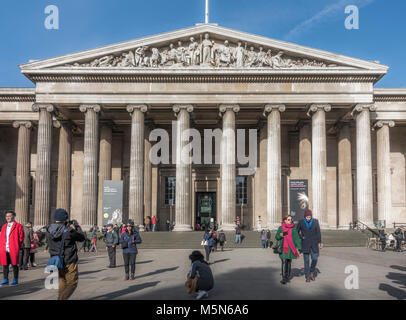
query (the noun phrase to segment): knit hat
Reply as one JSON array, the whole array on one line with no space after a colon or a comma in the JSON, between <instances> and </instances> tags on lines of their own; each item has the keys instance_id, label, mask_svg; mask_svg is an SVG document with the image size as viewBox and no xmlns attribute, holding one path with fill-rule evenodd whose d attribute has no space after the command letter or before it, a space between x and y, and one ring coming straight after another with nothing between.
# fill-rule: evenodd
<instances>
[{"instance_id":1,"label":"knit hat","mask_svg":"<svg viewBox=\"0 0 406 320\"><path fill-rule=\"evenodd\" d=\"M69 217L67 212L66 211L66 210L59 208L60 209L56 209L54 213L54 221L64 221L68 220Z\"/></svg>"},{"instance_id":2,"label":"knit hat","mask_svg":"<svg viewBox=\"0 0 406 320\"><path fill-rule=\"evenodd\" d=\"M312 211L309 209L307 209L304 214L305 219L307 216L313 217L312 216Z\"/></svg>"},{"instance_id":3,"label":"knit hat","mask_svg":"<svg viewBox=\"0 0 406 320\"><path fill-rule=\"evenodd\" d=\"M203 261L204 260L204 256L203 255L200 251L196 250L197 251L193 251L189 256L189 259L193 262L199 260L199 261Z\"/></svg>"}]
</instances>

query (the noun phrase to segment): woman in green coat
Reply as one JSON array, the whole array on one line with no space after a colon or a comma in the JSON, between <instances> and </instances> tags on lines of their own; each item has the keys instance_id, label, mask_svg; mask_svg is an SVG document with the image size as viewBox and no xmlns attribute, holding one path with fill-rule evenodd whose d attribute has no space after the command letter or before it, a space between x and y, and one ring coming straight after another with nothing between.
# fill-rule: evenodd
<instances>
[{"instance_id":1,"label":"woman in green coat","mask_svg":"<svg viewBox=\"0 0 406 320\"><path fill-rule=\"evenodd\" d=\"M292 259L295 259L299 257L299 252L301 249L301 241L295 225L294 225L292 216L288 215L284 217L282 224L278 229L275 237L278 242L281 249L280 257L282 262L282 278L281 283L285 284L290 281L291 269L291 265Z\"/></svg>"}]
</instances>

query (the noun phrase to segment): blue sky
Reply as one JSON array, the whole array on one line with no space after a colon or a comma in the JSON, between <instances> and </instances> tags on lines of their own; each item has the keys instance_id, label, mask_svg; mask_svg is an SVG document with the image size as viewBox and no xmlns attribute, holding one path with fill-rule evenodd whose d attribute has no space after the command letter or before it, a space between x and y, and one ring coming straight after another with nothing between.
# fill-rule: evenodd
<instances>
[{"instance_id":1,"label":"blue sky","mask_svg":"<svg viewBox=\"0 0 406 320\"><path fill-rule=\"evenodd\" d=\"M70 0L2 0L0 11L0 87L33 87L32 83L21 74L18 65L26 62L31 59L44 59L124 41L192 26L196 23L204 22L204 0ZM399 0L217 0L211 0L211 21L225 27L278 39L367 60L377 60L391 67L388 73L375 87L406 87L406 1ZM343 9L348 5L358 5L360 12L360 30L347 30L344 26L346 15ZM59 8L60 22L60 30L47 30L44 26L45 15L44 10L47 5L55 5Z\"/></svg>"}]
</instances>

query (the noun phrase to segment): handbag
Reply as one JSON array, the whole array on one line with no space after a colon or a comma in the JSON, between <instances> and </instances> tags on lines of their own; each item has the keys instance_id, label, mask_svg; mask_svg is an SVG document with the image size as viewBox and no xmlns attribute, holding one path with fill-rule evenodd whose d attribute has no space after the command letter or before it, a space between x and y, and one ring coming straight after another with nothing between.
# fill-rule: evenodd
<instances>
[{"instance_id":1,"label":"handbag","mask_svg":"<svg viewBox=\"0 0 406 320\"><path fill-rule=\"evenodd\" d=\"M54 256L52 256L49 260L46 266L47 271L49 268L49 267L53 266L60 270L63 269L64 265L64 244L66 236L68 229L66 226L63 232L59 254L60 255Z\"/></svg>"},{"instance_id":2,"label":"handbag","mask_svg":"<svg viewBox=\"0 0 406 320\"><path fill-rule=\"evenodd\" d=\"M206 240L202 240L201 245L203 246L207 246L208 245L208 241Z\"/></svg>"},{"instance_id":3,"label":"handbag","mask_svg":"<svg viewBox=\"0 0 406 320\"><path fill-rule=\"evenodd\" d=\"M129 238L127 241L123 241L121 244L122 249L127 249L129 246L128 242Z\"/></svg>"},{"instance_id":4,"label":"handbag","mask_svg":"<svg viewBox=\"0 0 406 320\"><path fill-rule=\"evenodd\" d=\"M273 248L273 252L276 254L280 254L278 255L282 254L282 247L279 241L278 241L276 246L274 247Z\"/></svg>"}]
</instances>

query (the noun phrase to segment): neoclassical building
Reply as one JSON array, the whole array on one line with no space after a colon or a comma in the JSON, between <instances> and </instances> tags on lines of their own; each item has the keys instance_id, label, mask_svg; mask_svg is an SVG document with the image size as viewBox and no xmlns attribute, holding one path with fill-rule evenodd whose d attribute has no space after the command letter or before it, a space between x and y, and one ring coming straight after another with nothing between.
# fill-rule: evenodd
<instances>
[{"instance_id":1,"label":"neoclassical building","mask_svg":"<svg viewBox=\"0 0 406 320\"><path fill-rule=\"evenodd\" d=\"M309 205L325 229L346 229L355 219L372 226L375 222L385 220L388 227L397 222L406 222L406 89L376 89L375 85L388 72L388 67L377 62L362 60L237 31L211 24L202 25L68 55L22 64L20 70L33 84L33 88L0 88L0 210L15 209L19 221L32 221L37 228L49 223L52 211L58 207L64 208L86 228L102 224L103 180L122 180L124 185L123 208L124 221L129 218L142 225L145 216L157 216L162 230L167 220L175 221L175 231L190 231L195 224L214 218L224 230L232 229L238 216L248 228L256 229L259 219L263 226L275 227L280 223L282 215L290 212L289 182L293 180L307 180ZM219 148L204 145L204 153L220 157L220 163L207 163L203 161L195 163L174 162L172 148L178 153L189 141L181 136L185 129L195 129L203 135L207 129L221 129ZM170 163L150 163L150 151L163 140L152 133L163 128L170 138L159 153L163 158L169 149ZM253 170L248 170L246 163L222 160L237 158L238 151L246 155L256 148L257 156ZM245 151L236 145L237 134L229 136L225 132L235 133L240 128L246 131ZM255 146L248 142L248 131L257 129ZM173 140L173 120L177 125L176 134Z\"/></svg>"}]
</instances>

